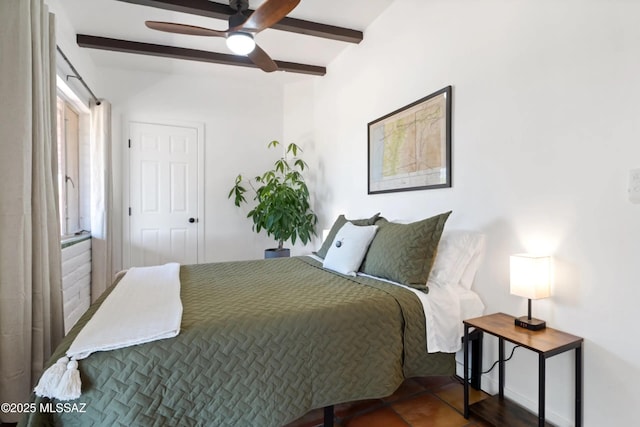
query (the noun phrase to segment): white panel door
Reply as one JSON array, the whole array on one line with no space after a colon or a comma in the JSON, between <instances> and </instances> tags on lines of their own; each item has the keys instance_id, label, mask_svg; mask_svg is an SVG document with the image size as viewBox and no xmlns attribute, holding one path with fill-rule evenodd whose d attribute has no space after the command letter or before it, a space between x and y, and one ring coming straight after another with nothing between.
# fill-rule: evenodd
<instances>
[{"instance_id":1,"label":"white panel door","mask_svg":"<svg viewBox=\"0 0 640 427\"><path fill-rule=\"evenodd\" d=\"M195 264L198 260L198 227L202 226L198 220L198 130L194 128L144 123L130 122L130 144L129 153L130 209L129 216L130 266L145 266L161 264L168 262L178 262L182 264Z\"/></svg>"}]
</instances>

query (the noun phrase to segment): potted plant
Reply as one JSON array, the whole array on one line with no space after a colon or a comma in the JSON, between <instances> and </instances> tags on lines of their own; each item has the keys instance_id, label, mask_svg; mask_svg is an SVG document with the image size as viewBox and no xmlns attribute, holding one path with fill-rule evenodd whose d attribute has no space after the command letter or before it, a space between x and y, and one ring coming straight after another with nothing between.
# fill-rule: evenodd
<instances>
[{"instance_id":1,"label":"potted plant","mask_svg":"<svg viewBox=\"0 0 640 427\"><path fill-rule=\"evenodd\" d=\"M252 230L259 233L263 229L278 242L278 248L265 249L265 258L289 257L289 250L283 247L284 242L290 240L293 245L298 239L305 244L316 234L315 229L317 222L317 217L310 207L309 201L310 197L308 188L301 173L309 166L297 154L303 151L294 143L289 143L282 157L275 162L273 168L254 178L255 185L250 180L248 183L255 194L254 199L256 205L248 212L247 217L253 220ZM242 203L247 203L245 196L247 189L244 184L242 175L238 175L235 180L235 184L229 193L228 198L233 198L236 206L240 207ZM275 140L268 143L268 148L276 148L281 144Z\"/></svg>"}]
</instances>

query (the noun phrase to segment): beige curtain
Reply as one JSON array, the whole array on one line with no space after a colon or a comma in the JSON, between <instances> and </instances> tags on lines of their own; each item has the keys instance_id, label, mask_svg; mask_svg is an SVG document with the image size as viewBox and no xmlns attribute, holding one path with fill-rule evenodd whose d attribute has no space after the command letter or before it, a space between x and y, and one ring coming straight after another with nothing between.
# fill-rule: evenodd
<instances>
[{"instance_id":1,"label":"beige curtain","mask_svg":"<svg viewBox=\"0 0 640 427\"><path fill-rule=\"evenodd\" d=\"M57 167L55 128L55 37L54 18L42 0L0 0L0 50L2 57L0 64L0 320L0 402L26 402L51 352L63 337L60 236L56 191ZM0 412L2 422L15 422L21 414Z\"/></svg>"},{"instance_id":2,"label":"beige curtain","mask_svg":"<svg viewBox=\"0 0 640 427\"><path fill-rule=\"evenodd\" d=\"M113 281L112 260L112 236L113 230L111 221L112 195L111 150L111 108L109 103L103 100L99 105L91 104L91 146L90 150L91 164L91 223L92 245L92 264L91 297L93 303Z\"/></svg>"}]
</instances>

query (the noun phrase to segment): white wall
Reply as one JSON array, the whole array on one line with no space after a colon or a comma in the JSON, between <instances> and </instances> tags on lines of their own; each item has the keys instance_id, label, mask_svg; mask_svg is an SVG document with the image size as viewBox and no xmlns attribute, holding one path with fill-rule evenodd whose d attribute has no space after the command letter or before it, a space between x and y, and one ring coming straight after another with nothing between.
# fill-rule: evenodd
<instances>
[{"instance_id":1,"label":"white wall","mask_svg":"<svg viewBox=\"0 0 640 427\"><path fill-rule=\"evenodd\" d=\"M254 85L231 79L217 79L212 75L193 75L189 76L110 69L102 69L101 76L104 82L104 90L113 106L114 175L119 178L126 159L123 149L126 143L129 119L156 123L171 122L199 123L205 126L205 218L199 222L205 227L205 256L199 262L207 262L243 259L262 258L264 248L274 247L274 242L263 233L258 235L251 230L251 221L246 218L247 208L237 209L227 195L238 173L251 178L270 166L280 153L275 151L267 151L267 142L283 137L282 110L282 91L279 85ZM123 211L121 183L116 183L116 215ZM120 216L117 226L122 226ZM119 248L121 242L115 242Z\"/></svg>"},{"instance_id":2,"label":"white wall","mask_svg":"<svg viewBox=\"0 0 640 427\"><path fill-rule=\"evenodd\" d=\"M526 300L508 294L508 257L511 253L544 251L555 255L556 281L551 298L534 302L534 312L551 326L585 338L585 426L635 425L635 409L640 403L637 385L640 380L640 347L633 321L639 296L640 206L627 201L628 170L640 167L640 125L638 120L640 91L639 25L640 3L621 0L431 0L397 0L366 30L364 43L350 48L328 68L327 76L312 83L292 85L285 92L285 135L313 140L312 168L316 168L316 200L322 228L327 228L339 212L356 218L380 211L388 218L416 219L453 209L448 228L475 228L488 234L488 251L475 285L490 312L502 311L514 315L526 314ZM453 85L453 188L367 196L367 123L448 85ZM573 353L550 358L547 364L547 418L561 425L573 424ZM537 358L521 348L507 366L507 395L537 410ZM495 341L486 340L485 368L496 358ZM308 129L299 124L300 108L307 112ZM495 386L496 371L484 380L488 388Z\"/></svg>"}]
</instances>

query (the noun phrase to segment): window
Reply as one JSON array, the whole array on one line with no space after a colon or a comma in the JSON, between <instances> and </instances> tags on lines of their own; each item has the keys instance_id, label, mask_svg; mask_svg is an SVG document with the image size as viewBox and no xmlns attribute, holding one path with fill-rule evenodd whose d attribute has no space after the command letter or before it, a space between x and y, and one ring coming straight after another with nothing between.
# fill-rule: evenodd
<instances>
[{"instance_id":1,"label":"window","mask_svg":"<svg viewBox=\"0 0 640 427\"><path fill-rule=\"evenodd\" d=\"M72 235L82 229L81 222L81 187L82 183L80 177L80 115L64 98L58 97L57 104L57 128L58 150L58 184L61 234L65 236Z\"/></svg>"}]
</instances>

